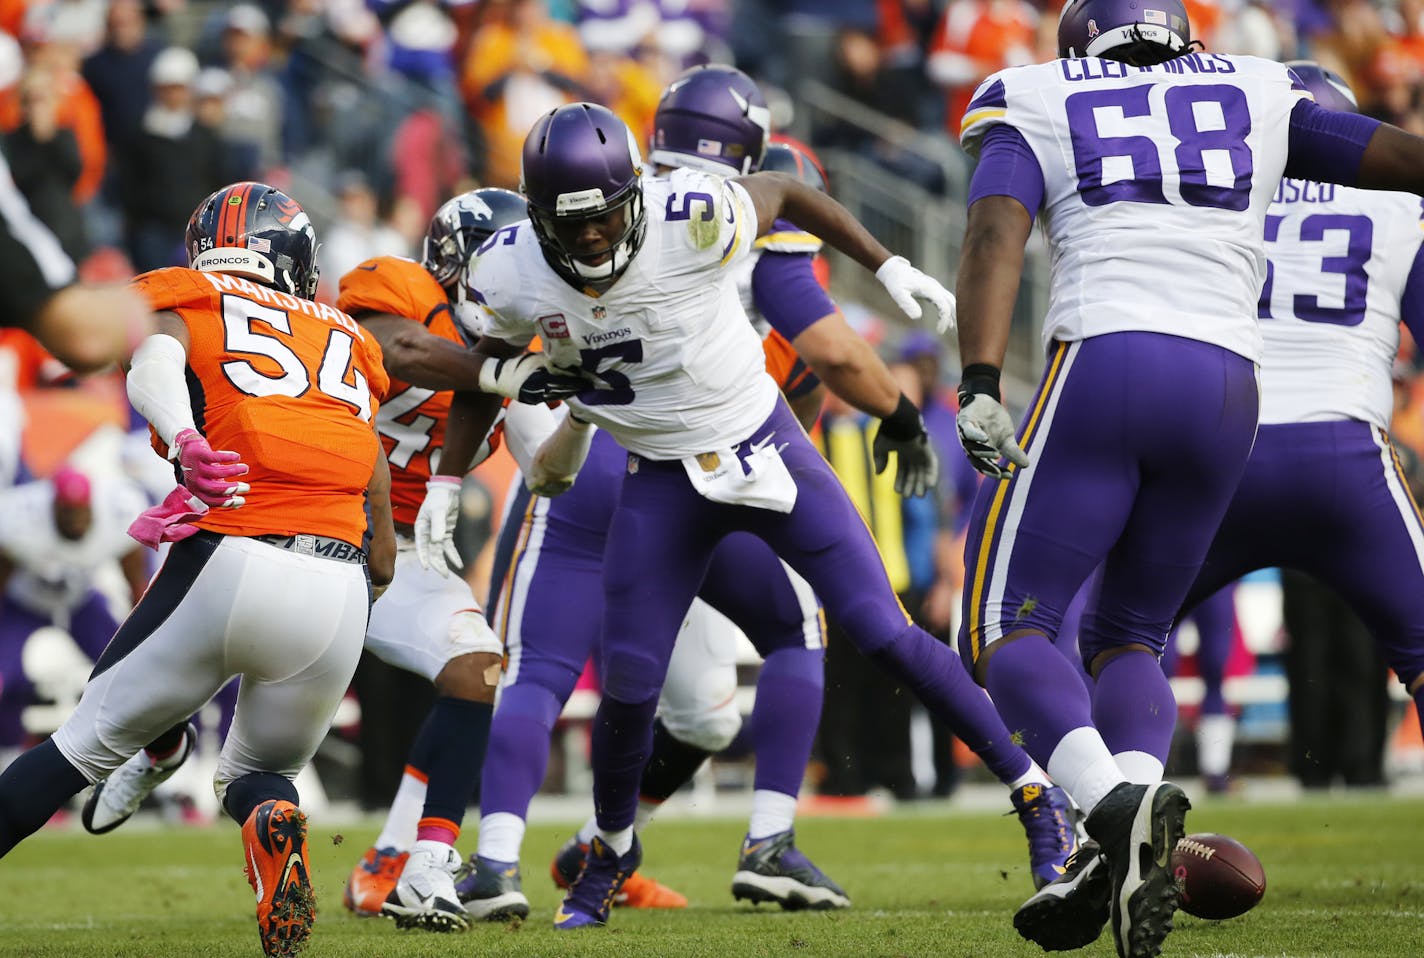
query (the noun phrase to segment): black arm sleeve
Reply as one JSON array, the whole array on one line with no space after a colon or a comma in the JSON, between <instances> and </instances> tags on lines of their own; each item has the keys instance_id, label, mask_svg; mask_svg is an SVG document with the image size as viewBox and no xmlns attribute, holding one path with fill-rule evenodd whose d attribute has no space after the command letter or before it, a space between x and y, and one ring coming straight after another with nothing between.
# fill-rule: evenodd
<instances>
[{"instance_id":1,"label":"black arm sleeve","mask_svg":"<svg viewBox=\"0 0 1424 958\"><path fill-rule=\"evenodd\" d=\"M43 306L55 292L72 284L76 278L76 268L51 230L35 217L26 201L15 185L4 157L0 154L0 327L30 327Z\"/></svg>"}]
</instances>

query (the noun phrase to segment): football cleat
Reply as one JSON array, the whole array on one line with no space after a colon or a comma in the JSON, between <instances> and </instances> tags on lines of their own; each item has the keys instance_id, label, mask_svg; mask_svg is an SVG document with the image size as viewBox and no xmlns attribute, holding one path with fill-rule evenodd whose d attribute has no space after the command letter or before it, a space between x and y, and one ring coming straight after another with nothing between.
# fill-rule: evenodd
<instances>
[{"instance_id":1,"label":"football cleat","mask_svg":"<svg viewBox=\"0 0 1424 958\"><path fill-rule=\"evenodd\" d=\"M605 925L616 898L628 878L634 873L641 862L642 854L641 846L635 834L629 853L620 856L599 837L595 836L585 857L585 863L556 912L554 919L555 930L570 930Z\"/></svg>"},{"instance_id":2,"label":"football cleat","mask_svg":"<svg viewBox=\"0 0 1424 958\"><path fill-rule=\"evenodd\" d=\"M809 860L794 844L794 830L788 830L752 842L750 835L744 840L740 854L738 869L733 878L732 893L737 900L749 900L756 904L773 901L786 910L814 909L819 910L846 909L852 904L844 891Z\"/></svg>"},{"instance_id":3,"label":"football cleat","mask_svg":"<svg viewBox=\"0 0 1424 958\"><path fill-rule=\"evenodd\" d=\"M1046 951L1075 950L1096 941L1109 918L1112 887L1107 866L1095 841L1087 840L1080 844L1067 862L1064 875L1041 888L1020 907L1014 917L1014 925L1022 937L1039 945Z\"/></svg>"},{"instance_id":4,"label":"football cleat","mask_svg":"<svg viewBox=\"0 0 1424 958\"><path fill-rule=\"evenodd\" d=\"M299 953L310 936L316 913L315 895L311 884L306 839L306 816L289 801L272 799L258 805L249 816L242 829L248 882L256 894L256 912L260 941L265 955L289 958Z\"/></svg>"},{"instance_id":5,"label":"football cleat","mask_svg":"<svg viewBox=\"0 0 1424 958\"><path fill-rule=\"evenodd\" d=\"M1166 781L1147 786L1123 782L1116 787L1091 810L1086 823L1090 835L1097 841L1108 866L1111 885L1110 921L1119 958L1155 958L1160 952L1162 943L1171 930L1180 895L1170 863L1171 854L1185 833L1185 819L1190 803L1180 787Z\"/></svg>"},{"instance_id":6,"label":"football cleat","mask_svg":"<svg viewBox=\"0 0 1424 958\"><path fill-rule=\"evenodd\" d=\"M688 899L683 894L640 872L634 872L626 881L614 901L615 907L651 909L674 909L687 907ZM566 842L560 849L551 863L551 876L557 887L567 889L577 877L582 868L588 846L578 842L576 837Z\"/></svg>"},{"instance_id":7,"label":"football cleat","mask_svg":"<svg viewBox=\"0 0 1424 958\"><path fill-rule=\"evenodd\" d=\"M454 886L454 875L461 868L462 860L453 847L442 842L419 839L413 847L396 883L381 907L381 913L396 920L400 928L415 928L437 932L463 931L468 928L468 919Z\"/></svg>"},{"instance_id":8,"label":"football cleat","mask_svg":"<svg viewBox=\"0 0 1424 958\"><path fill-rule=\"evenodd\" d=\"M1040 889L1064 874L1066 863L1076 847L1077 839L1073 821L1072 805L1065 792L1059 787L1040 784L1027 784L1011 792L1011 801L1028 837L1031 875L1035 889Z\"/></svg>"},{"instance_id":9,"label":"football cleat","mask_svg":"<svg viewBox=\"0 0 1424 958\"><path fill-rule=\"evenodd\" d=\"M456 883L456 890L468 916L474 920L495 921L527 918L530 910L527 897L523 894L518 862L499 862L479 856L472 856L466 868L468 874Z\"/></svg>"},{"instance_id":10,"label":"football cleat","mask_svg":"<svg viewBox=\"0 0 1424 958\"><path fill-rule=\"evenodd\" d=\"M128 820L156 788L174 775L192 753L196 742L196 728L190 723L185 730L180 747L174 755L157 763L151 760L146 751L140 750L106 778L95 785L81 812L81 822L86 830L94 834L104 834L118 827Z\"/></svg>"},{"instance_id":11,"label":"football cleat","mask_svg":"<svg viewBox=\"0 0 1424 958\"><path fill-rule=\"evenodd\" d=\"M343 904L350 912L363 917L378 917L382 915L382 905L393 890L409 856L409 852L399 851L393 847L373 848L367 850L348 878L343 895Z\"/></svg>"}]
</instances>

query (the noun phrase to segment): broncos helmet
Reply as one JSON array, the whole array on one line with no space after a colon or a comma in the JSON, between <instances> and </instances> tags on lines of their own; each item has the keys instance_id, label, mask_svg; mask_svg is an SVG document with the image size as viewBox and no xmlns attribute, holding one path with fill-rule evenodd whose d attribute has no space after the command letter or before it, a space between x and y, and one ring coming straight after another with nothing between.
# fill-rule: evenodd
<instances>
[{"instance_id":1,"label":"broncos helmet","mask_svg":"<svg viewBox=\"0 0 1424 958\"><path fill-rule=\"evenodd\" d=\"M423 242L422 264L437 282L448 288L454 284L473 251L497 229L528 218L528 204L522 196L507 189L488 187L459 194L441 205L432 218Z\"/></svg>"},{"instance_id":2,"label":"broncos helmet","mask_svg":"<svg viewBox=\"0 0 1424 958\"><path fill-rule=\"evenodd\" d=\"M199 204L188 222L184 241L191 269L241 276L306 299L314 298L320 275L316 260L319 245L309 217L300 205L284 193L267 184L247 181L221 188Z\"/></svg>"},{"instance_id":3,"label":"broncos helmet","mask_svg":"<svg viewBox=\"0 0 1424 958\"><path fill-rule=\"evenodd\" d=\"M673 81L662 94L654 118L650 159L657 164L671 168L688 167L721 175L750 173L759 166L770 134L771 118L764 96L751 77L729 65L713 64L690 68Z\"/></svg>"},{"instance_id":4,"label":"broncos helmet","mask_svg":"<svg viewBox=\"0 0 1424 958\"><path fill-rule=\"evenodd\" d=\"M1069 0L1062 12L1058 26L1059 56L1063 58L1099 57L1145 66L1161 63L1187 52L1191 46L1190 28L1184 0Z\"/></svg>"},{"instance_id":5,"label":"broncos helmet","mask_svg":"<svg viewBox=\"0 0 1424 958\"><path fill-rule=\"evenodd\" d=\"M558 107L537 120L523 146L520 188L527 200L532 227L547 261L565 279L576 286L592 282L612 282L625 271L640 248L647 230L642 185L643 164L636 140L627 126L611 111L600 105L578 102ZM604 217L621 209L625 211L623 230L605 249L575 254L560 238L560 229L576 228L581 221ZM607 261L595 264L587 262L608 255Z\"/></svg>"},{"instance_id":6,"label":"broncos helmet","mask_svg":"<svg viewBox=\"0 0 1424 958\"><path fill-rule=\"evenodd\" d=\"M788 138L779 138L767 146L766 152L757 171L787 173L803 183L823 193L828 193L828 180L825 172L817 157L803 144Z\"/></svg>"},{"instance_id":7,"label":"broncos helmet","mask_svg":"<svg viewBox=\"0 0 1424 958\"><path fill-rule=\"evenodd\" d=\"M1359 112L1358 102L1347 82L1338 74L1313 61L1305 60L1297 60L1284 63L1313 96L1319 106L1342 112Z\"/></svg>"}]
</instances>

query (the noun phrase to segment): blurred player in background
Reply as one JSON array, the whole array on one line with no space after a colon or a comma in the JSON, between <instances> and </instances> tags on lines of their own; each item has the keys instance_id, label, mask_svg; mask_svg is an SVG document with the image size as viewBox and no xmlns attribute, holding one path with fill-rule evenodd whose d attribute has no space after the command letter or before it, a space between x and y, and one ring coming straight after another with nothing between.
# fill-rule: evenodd
<instances>
[{"instance_id":1,"label":"blurred player in background","mask_svg":"<svg viewBox=\"0 0 1424 958\"><path fill-rule=\"evenodd\" d=\"M1168 856L1185 829L1186 795L1160 778L1176 722L1175 700L1157 657L1244 471L1256 432L1260 338L1255 309L1265 262L1262 229L1281 176L1424 190L1424 141L1369 120L1320 108L1285 66L1265 60L1194 52L1185 10L1177 0L1144 6L1119 0L1072 0L1059 22L1059 61L1000 72L981 86L965 117L960 139L978 157L960 272L961 440L977 467L992 477L976 499L967 552L963 654L1025 746L1087 813L1086 828L1102 855L1081 855L1067 876L1039 891L1015 916L1019 932L1049 949L1078 947L1095 938L1109 917L1120 956L1157 955L1179 900ZM998 380L1033 218L1042 209L1052 255L1054 293L1044 330L1049 366L1019 435L999 400ZM1064 607L1100 563L1103 573L1085 614L1080 647L1097 684L1091 696L1052 644Z\"/></svg>"},{"instance_id":2,"label":"blurred player in background","mask_svg":"<svg viewBox=\"0 0 1424 958\"><path fill-rule=\"evenodd\" d=\"M7 852L85 785L98 782L143 748L159 767L186 752L187 718L235 675L243 676L236 711L214 781L226 812L242 826L245 869L257 899L258 932L266 955L293 955L307 941L315 915L304 817L292 780L315 752L348 685L360 654L372 586L389 583L394 563L388 472L372 419L389 383L375 340L341 311L310 300L317 283L315 234L303 209L293 199L265 184L244 182L207 197L190 219L185 241L191 268L162 269L136 278L134 286L158 312L159 331L136 350L128 376L128 398L153 427L156 447L175 462L184 484L135 521L129 532L147 545L173 542L168 558L98 661L75 713L50 739L22 756L0 777L0 855Z\"/></svg>"}]
</instances>

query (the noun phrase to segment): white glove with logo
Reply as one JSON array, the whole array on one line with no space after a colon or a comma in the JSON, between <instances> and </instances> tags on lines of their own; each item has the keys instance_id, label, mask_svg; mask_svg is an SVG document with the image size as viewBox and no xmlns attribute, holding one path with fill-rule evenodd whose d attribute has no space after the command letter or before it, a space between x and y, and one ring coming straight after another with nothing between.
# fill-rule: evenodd
<instances>
[{"instance_id":1,"label":"white glove with logo","mask_svg":"<svg viewBox=\"0 0 1424 958\"><path fill-rule=\"evenodd\" d=\"M448 577L452 569L459 570L463 563L453 541L461 484L460 477L437 475L427 481L427 492L418 512L414 528L417 557L424 569L434 568L442 577Z\"/></svg>"},{"instance_id":2,"label":"white glove with logo","mask_svg":"<svg viewBox=\"0 0 1424 958\"><path fill-rule=\"evenodd\" d=\"M902 256L894 256L887 260L877 269L875 276L903 312L911 319L918 320L922 315L922 310L914 297L920 297L930 301L937 313L937 332L946 333L955 327L956 301L954 295L938 282L912 265Z\"/></svg>"},{"instance_id":3,"label":"white glove with logo","mask_svg":"<svg viewBox=\"0 0 1424 958\"><path fill-rule=\"evenodd\" d=\"M1009 413L998 401L988 394L976 393L961 398L961 405L956 421L960 441L975 469L986 476L997 479L1007 477L1009 473L1007 468L998 463L1002 456L1022 468L1029 465L1030 459L1015 439L1015 423Z\"/></svg>"},{"instance_id":4,"label":"white glove with logo","mask_svg":"<svg viewBox=\"0 0 1424 958\"><path fill-rule=\"evenodd\" d=\"M565 369L555 366L549 356L543 353L525 353L506 359L487 358L480 369L478 384L482 391L499 395L527 404L533 404L565 399L590 388L592 384L576 369Z\"/></svg>"}]
</instances>

